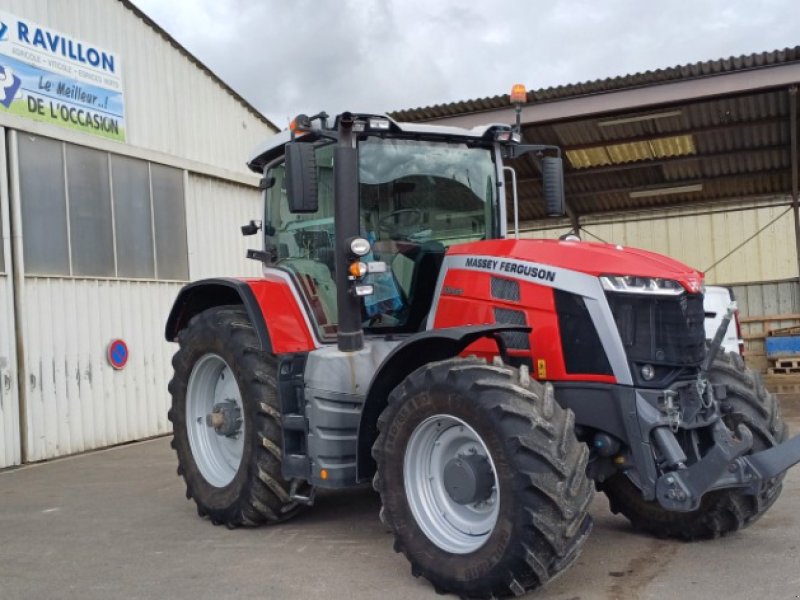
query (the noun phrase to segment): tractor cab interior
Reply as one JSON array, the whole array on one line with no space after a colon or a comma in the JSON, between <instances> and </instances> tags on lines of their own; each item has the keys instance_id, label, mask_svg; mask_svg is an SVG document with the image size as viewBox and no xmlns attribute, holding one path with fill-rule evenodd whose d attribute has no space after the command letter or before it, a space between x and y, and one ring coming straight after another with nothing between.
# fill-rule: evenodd
<instances>
[{"instance_id":1,"label":"tractor cab interior","mask_svg":"<svg viewBox=\"0 0 800 600\"><path fill-rule=\"evenodd\" d=\"M432 303L437 279L448 245L492 237L497 192L496 170L491 149L470 147L465 144L399 139L368 138L359 145L359 219L363 237L369 240L372 249L363 261L382 261L388 265L387 272L367 274L364 282L373 285L374 293L363 298L362 321L366 333L413 333L423 328ZM316 155L318 210L313 213L290 213L288 206L283 164L273 167L270 172L276 183L268 190L265 230L269 242L277 251L276 266L292 273L298 282L321 335L325 338L336 334L335 230L334 224L333 144L317 146Z\"/></svg>"}]
</instances>

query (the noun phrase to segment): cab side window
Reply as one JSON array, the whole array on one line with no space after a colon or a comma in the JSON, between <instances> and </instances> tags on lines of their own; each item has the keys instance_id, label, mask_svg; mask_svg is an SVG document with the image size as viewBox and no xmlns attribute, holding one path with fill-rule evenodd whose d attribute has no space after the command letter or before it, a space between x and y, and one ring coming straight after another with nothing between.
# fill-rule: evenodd
<instances>
[{"instance_id":1,"label":"cab side window","mask_svg":"<svg viewBox=\"0 0 800 600\"><path fill-rule=\"evenodd\" d=\"M336 301L334 245L333 145L327 144L317 148L316 153L319 209L314 213L290 214L288 207L284 164L278 165L270 170L269 175L276 181L267 194L267 221L265 230L271 244L275 246L278 258L276 265L293 273L297 280L322 334L333 335L336 331Z\"/></svg>"}]
</instances>

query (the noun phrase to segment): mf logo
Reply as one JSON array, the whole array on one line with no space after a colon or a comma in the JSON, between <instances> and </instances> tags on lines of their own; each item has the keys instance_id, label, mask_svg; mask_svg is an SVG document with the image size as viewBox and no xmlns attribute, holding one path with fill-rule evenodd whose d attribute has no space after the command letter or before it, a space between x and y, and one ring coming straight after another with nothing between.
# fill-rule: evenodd
<instances>
[{"instance_id":1,"label":"mf logo","mask_svg":"<svg viewBox=\"0 0 800 600\"><path fill-rule=\"evenodd\" d=\"M13 72L10 67L4 67L0 64L0 102L5 108L9 108L11 104L16 98L20 98L22 94L20 90L21 80Z\"/></svg>"}]
</instances>

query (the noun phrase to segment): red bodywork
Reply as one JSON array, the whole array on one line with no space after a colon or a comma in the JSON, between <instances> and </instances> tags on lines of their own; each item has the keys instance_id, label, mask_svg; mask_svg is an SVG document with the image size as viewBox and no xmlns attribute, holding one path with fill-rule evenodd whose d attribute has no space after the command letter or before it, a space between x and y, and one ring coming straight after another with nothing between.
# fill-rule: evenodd
<instances>
[{"instance_id":1,"label":"red bodywork","mask_svg":"<svg viewBox=\"0 0 800 600\"><path fill-rule=\"evenodd\" d=\"M521 240L505 239L475 242L451 247L448 251L447 255L484 255L523 260L549 265L591 275L632 275L677 280L688 292L695 293L699 291L703 281L702 273L680 262L665 256L639 249L600 243L551 240Z\"/></svg>"},{"instance_id":2,"label":"red bodywork","mask_svg":"<svg viewBox=\"0 0 800 600\"><path fill-rule=\"evenodd\" d=\"M286 278L270 274L266 274L260 278L243 279L250 287L261 309L269 334L273 352L278 354L310 351L317 347L314 336L303 313L303 307Z\"/></svg>"},{"instance_id":3,"label":"red bodywork","mask_svg":"<svg viewBox=\"0 0 800 600\"><path fill-rule=\"evenodd\" d=\"M615 383L616 379L609 375L567 373L564 365L553 287L516 278L520 285L520 301L499 300L491 295L491 279L502 274L454 268L449 268L445 276L433 327L440 328L494 323L494 307L525 311L527 323L533 328L529 338L531 351L509 350L511 355L531 357L533 366L532 375L540 379ZM608 275L635 275L676 280L689 292L699 292L704 274L670 258L642 250L605 244L548 240L489 240L453 246L447 252L447 257L463 255L512 259L545 265L593 276ZM302 304L285 276L266 274L262 278L246 279L263 313L275 354L309 351L320 345L311 329ZM487 339L474 343L465 353L489 358L498 352L495 342ZM305 290L313 305L314 299L313 290ZM331 325L323 323L323 329L329 334ZM321 316L315 310L313 317L319 322ZM459 290L459 294L450 294L447 290Z\"/></svg>"},{"instance_id":4,"label":"red bodywork","mask_svg":"<svg viewBox=\"0 0 800 600\"><path fill-rule=\"evenodd\" d=\"M608 375L567 373L564 362L553 287L517 278L520 286L520 301L499 300L491 295L491 278L502 277L502 273L479 272L454 268L446 272L433 328L450 327L469 324L486 324L494 322L494 307L524 311L532 331L529 337L531 351L509 350L509 355L532 358L532 376L538 379L616 383L615 377ZM491 240L453 246L447 252L448 257L461 255L513 259L564 269L592 276L609 275L634 275L676 280L689 292L696 293L701 289L703 274L673 259L642 250L605 244L548 240ZM469 347L464 354L474 354L488 358L497 353L496 344L490 340L481 340ZM456 294L449 294L448 290L458 290Z\"/></svg>"}]
</instances>

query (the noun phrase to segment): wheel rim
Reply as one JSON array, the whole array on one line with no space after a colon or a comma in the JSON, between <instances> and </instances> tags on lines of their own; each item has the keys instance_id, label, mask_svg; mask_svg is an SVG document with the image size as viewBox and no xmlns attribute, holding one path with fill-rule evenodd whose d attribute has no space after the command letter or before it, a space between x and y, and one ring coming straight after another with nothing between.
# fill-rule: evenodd
<instances>
[{"instance_id":1,"label":"wheel rim","mask_svg":"<svg viewBox=\"0 0 800 600\"><path fill-rule=\"evenodd\" d=\"M206 354L195 363L188 382L186 408L186 427L192 455L199 470L208 483L216 487L224 487L233 480L241 464L244 446L245 429L243 407L240 391L232 370L222 358L215 354Z\"/></svg>"},{"instance_id":2,"label":"wheel rim","mask_svg":"<svg viewBox=\"0 0 800 600\"><path fill-rule=\"evenodd\" d=\"M473 552L485 544L495 527L499 512L499 483L492 458L484 442L474 429L461 419L450 415L435 415L420 423L412 433L409 439L404 459L404 481L407 500L417 523L431 542L447 552L462 554ZM477 457L487 460L491 471L491 491L488 498L464 504L456 501L448 490L445 479L445 467L461 457Z\"/></svg>"}]
</instances>

